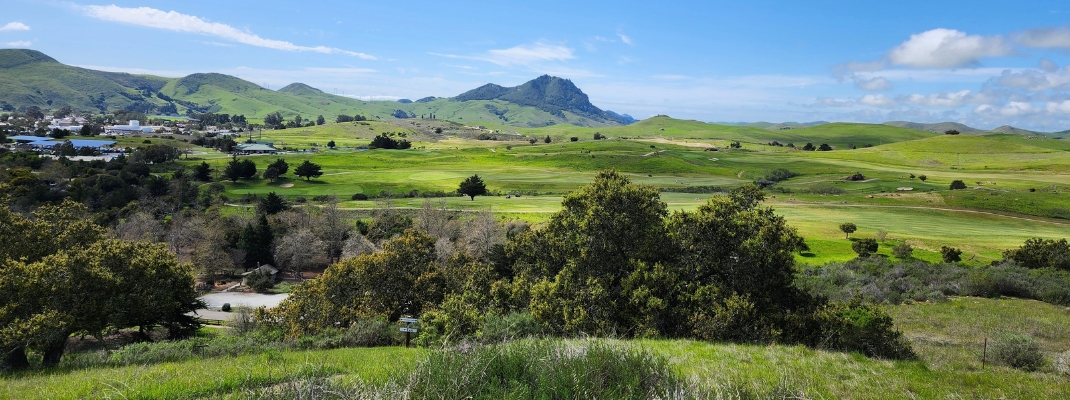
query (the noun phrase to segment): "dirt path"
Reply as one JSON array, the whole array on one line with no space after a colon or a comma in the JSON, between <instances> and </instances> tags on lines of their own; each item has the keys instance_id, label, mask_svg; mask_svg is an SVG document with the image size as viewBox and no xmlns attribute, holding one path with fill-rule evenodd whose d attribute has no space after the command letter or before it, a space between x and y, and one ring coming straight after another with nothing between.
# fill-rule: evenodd
<instances>
[{"instance_id":1,"label":"dirt path","mask_svg":"<svg viewBox=\"0 0 1070 400\"><path fill-rule=\"evenodd\" d=\"M661 138L655 139L636 139L636 141L645 142L650 142L666 144L671 144L681 146L700 148L706 148L713 147L713 145L708 143L696 142L673 141Z\"/></svg>"}]
</instances>

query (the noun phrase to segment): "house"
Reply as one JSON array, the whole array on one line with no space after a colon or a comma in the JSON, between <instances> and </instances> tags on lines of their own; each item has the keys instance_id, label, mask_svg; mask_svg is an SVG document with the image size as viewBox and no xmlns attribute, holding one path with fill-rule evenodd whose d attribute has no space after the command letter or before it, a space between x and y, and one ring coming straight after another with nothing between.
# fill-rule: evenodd
<instances>
[{"instance_id":1,"label":"house","mask_svg":"<svg viewBox=\"0 0 1070 400\"><path fill-rule=\"evenodd\" d=\"M267 276L271 279L272 282L276 282L277 275L279 270L269 264L264 264L251 271L246 272L242 274L243 278L243 286L247 280L250 275L255 273Z\"/></svg>"}]
</instances>

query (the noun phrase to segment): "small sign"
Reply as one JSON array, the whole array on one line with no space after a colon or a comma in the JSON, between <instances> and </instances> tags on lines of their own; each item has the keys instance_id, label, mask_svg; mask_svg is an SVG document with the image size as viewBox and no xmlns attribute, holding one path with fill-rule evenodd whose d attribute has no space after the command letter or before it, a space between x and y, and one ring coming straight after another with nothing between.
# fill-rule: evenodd
<instances>
[{"instance_id":1,"label":"small sign","mask_svg":"<svg viewBox=\"0 0 1070 400\"><path fill-rule=\"evenodd\" d=\"M418 319L414 318L400 318L400 322L407 323L414 323L418 322Z\"/></svg>"},{"instance_id":2,"label":"small sign","mask_svg":"<svg viewBox=\"0 0 1070 400\"><path fill-rule=\"evenodd\" d=\"M417 328L402 327L400 329L401 332L415 333L417 332Z\"/></svg>"}]
</instances>

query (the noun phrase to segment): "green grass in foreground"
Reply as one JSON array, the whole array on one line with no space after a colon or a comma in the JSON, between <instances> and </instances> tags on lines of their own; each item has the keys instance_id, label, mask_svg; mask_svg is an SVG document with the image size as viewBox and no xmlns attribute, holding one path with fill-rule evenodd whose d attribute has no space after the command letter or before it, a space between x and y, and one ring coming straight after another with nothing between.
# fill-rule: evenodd
<instances>
[{"instance_id":1,"label":"green grass in foreground","mask_svg":"<svg viewBox=\"0 0 1070 400\"><path fill-rule=\"evenodd\" d=\"M885 399L918 398L1066 398L1070 393L1070 377L1050 364L1056 356L1070 350L1070 310L1035 301L1010 299L953 298L947 302L901 305L888 309L921 358L917 361L889 361L866 358L860 355L816 350L798 346L721 344L681 340L608 341L611 346L636 346L667 357L671 367L691 384L722 397L790 395L808 398L862 398ZM306 387L311 384L326 384L343 392L387 384L392 377L408 375L428 350L392 348L322 350L318 351L268 352L264 354L125 367L36 373L1 378L0 398L179 398L228 397L255 398L262 388ZM990 364L981 370L981 354L984 337L993 337L1005 332L1022 332L1036 339L1050 365L1033 373ZM443 384L478 381L483 372L474 370L465 373L444 369L435 378ZM570 340L554 344L569 352L590 345L590 340Z\"/></svg>"},{"instance_id":2,"label":"green grass in foreground","mask_svg":"<svg viewBox=\"0 0 1070 400\"><path fill-rule=\"evenodd\" d=\"M393 347L381 348L341 349L326 351L303 351L281 352L272 350L261 354L235 357L225 357L147 365L99 368L52 373L48 372L33 372L11 377L4 377L0 389L0 398L22 399L35 398L68 399L97 398L152 399L172 399L209 397L238 392L246 388L268 386L281 382L318 377L326 377L342 374L356 375L370 382L384 382L396 368L412 367L417 357L423 354L424 350Z\"/></svg>"}]
</instances>

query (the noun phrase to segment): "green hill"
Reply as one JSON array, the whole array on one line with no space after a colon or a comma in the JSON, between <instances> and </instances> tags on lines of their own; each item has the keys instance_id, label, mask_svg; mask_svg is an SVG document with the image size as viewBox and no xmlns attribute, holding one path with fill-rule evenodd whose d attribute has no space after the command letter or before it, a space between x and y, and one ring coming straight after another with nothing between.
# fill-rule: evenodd
<instances>
[{"instance_id":1,"label":"green hill","mask_svg":"<svg viewBox=\"0 0 1070 400\"><path fill-rule=\"evenodd\" d=\"M809 142L815 145L826 143L836 148L846 148L852 145L859 147L869 144L875 146L885 144L932 137L935 133L875 124L843 123L830 123L797 129L771 130L762 127L713 124L694 120L681 120L662 115L653 117L625 126L590 128L562 125L558 125L535 129L517 129L519 133L537 136L547 135L565 137L574 136L589 138L595 131L610 137L620 137L644 139L691 140L709 141L714 140L739 141L744 143L765 144L775 141L785 145L790 143L800 147Z\"/></svg>"},{"instance_id":2,"label":"green hill","mask_svg":"<svg viewBox=\"0 0 1070 400\"><path fill-rule=\"evenodd\" d=\"M537 127L559 124L586 126L608 126L631 122L631 118L602 110L591 104L587 96L568 80L545 75L515 88L488 85L453 98L424 98L415 102L367 101L329 94L302 83L295 83L275 91L232 76L215 73L199 73L179 78L168 78L97 71L65 65L39 51L20 49L0 49L0 103L16 107L35 106L46 110L69 106L79 111L104 112L125 109L151 113L213 112L244 115L255 120L277 111L287 118L299 115L309 119L321 114L330 121L339 114L352 115L360 114L376 120L392 120L402 116L448 119L470 125L493 124L522 127Z\"/></svg>"},{"instance_id":3,"label":"green hill","mask_svg":"<svg viewBox=\"0 0 1070 400\"><path fill-rule=\"evenodd\" d=\"M166 78L96 71L65 65L42 53L33 50L11 49L0 49L0 104L8 104L15 107L32 106L43 108L56 108L68 105L76 109L96 112L115 108L143 110L166 105L165 101L152 97L151 93L168 83Z\"/></svg>"},{"instance_id":4,"label":"green hill","mask_svg":"<svg viewBox=\"0 0 1070 400\"><path fill-rule=\"evenodd\" d=\"M924 139L907 141L869 148L846 151L816 152L804 152L810 157L831 158L880 163L881 164L936 168L962 168L982 170L989 169L1018 169L1066 171L1070 168L1070 152L1064 150L1061 141L1042 142L1016 139L1007 134L986 136L960 135L940 135Z\"/></svg>"}]
</instances>

